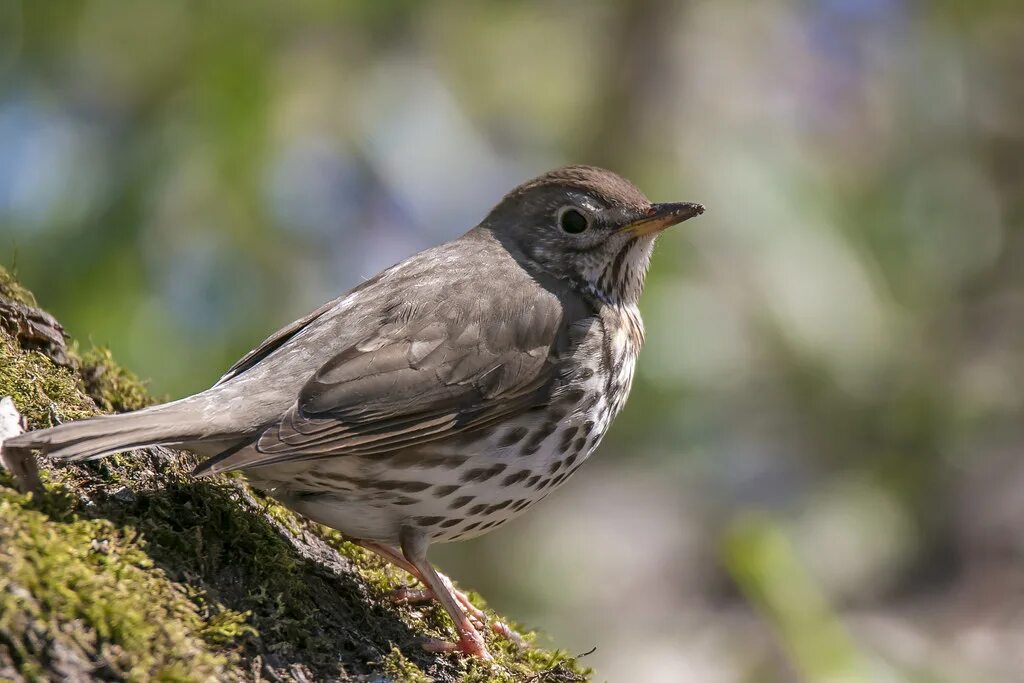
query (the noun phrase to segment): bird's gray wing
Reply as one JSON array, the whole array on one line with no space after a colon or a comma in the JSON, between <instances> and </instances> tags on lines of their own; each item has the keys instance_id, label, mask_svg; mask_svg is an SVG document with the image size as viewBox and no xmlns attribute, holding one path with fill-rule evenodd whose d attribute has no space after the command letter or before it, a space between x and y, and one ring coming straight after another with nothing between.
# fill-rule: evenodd
<instances>
[{"instance_id":1,"label":"bird's gray wing","mask_svg":"<svg viewBox=\"0 0 1024 683\"><path fill-rule=\"evenodd\" d=\"M548 404L558 382L560 356L573 341L574 322L554 295L538 296L533 292L521 296L481 297L466 307L449 306L442 302L397 306L374 333L349 346L322 365L302 388L294 405L275 423L268 425L248 447L210 459L197 470L197 474L348 455L376 455L414 446L483 427L505 417Z\"/></svg>"},{"instance_id":2,"label":"bird's gray wing","mask_svg":"<svg viewBox=\"0 0 1024 683\"><path fill-rule=\"evenodd\" d=\"M285 344L301 331L336 306L338 302L337 298L325 304L306 316L289 324L274 333L230 367L214 386L218 386L250 369Z\"/></svg>"}]
</instances>

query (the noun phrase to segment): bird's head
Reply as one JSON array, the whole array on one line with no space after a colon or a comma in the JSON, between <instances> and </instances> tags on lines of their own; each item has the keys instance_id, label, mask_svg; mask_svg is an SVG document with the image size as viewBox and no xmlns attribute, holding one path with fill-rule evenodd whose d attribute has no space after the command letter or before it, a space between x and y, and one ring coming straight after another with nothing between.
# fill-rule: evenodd
<instances>
[{"instance_id":1,"label":"bird's head","mask_svg":"<svg viewBox=\"0 0 1024 683\"><path fill-rule=\"evenodd\" d=\"M506 195L483 222L502 242L522 254L530 266L569 281L585 294L613 304L635 303L641 293L655 239L660 231L704 212L703 205L691 203L653 203L631 182L611 171L589 166L567 166L549 172L519 186Z\"/></svg>"}]
</instances>

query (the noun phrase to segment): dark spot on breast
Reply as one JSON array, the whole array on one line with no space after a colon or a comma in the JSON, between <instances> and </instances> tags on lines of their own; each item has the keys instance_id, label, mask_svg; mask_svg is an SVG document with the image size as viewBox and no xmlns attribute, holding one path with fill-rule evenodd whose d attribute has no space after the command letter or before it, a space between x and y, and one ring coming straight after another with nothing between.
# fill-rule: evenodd
<instances>
[{"instance_id":1,"label":"dark spot on breast","mask_svg":"<svg viewBox=\"0 0 1024 683\"><path fill-rule=\"evenodd\" d=\"M463 531L470 531L479 527L481 523L481 522L477 521L479 522L473 522L469 524L465 527Z\"/></svg>"},{"instance_id":2,"label":"dark spot on breast","mask_svg":"<svg viewBox=\"0 0 1024 683\"><path fill-rule=\"evenodd\" d=\"M455 510L463 507L472 501L475 498L472 496L463 496L456 499L450 504L449 508Z\"/></svg>"},{"instance_id":3,"label":"dark spot on breast","mask_svg":"<svg viewBox=\"0 0 1024 683\"><path fill-rule=\"evenodd\" d=\"M323 472L319 474L320 477L334 481L357 484L363 484L362 480L357 479L343 474L327 472Z\"/></svg>"},{"instance_id":4,"label":"dark spot on breast","mask_svg":"<svg viewBox=\"0 0 1024 683\"><path fill-rule=\"evenodd\" d=\"M435 486L433 492L436 496L441 497L445 497L453 493L461 488L460 486L456 485L443 485L439 486Z\"/></svg>"},{"instance_id":5,"label":"dark spot on breast","mask_svg":"<svg viewBox=\"0 0 1024 683\"><path fill-rule=\"evenodd\" d=\"M320 499L325 500L329 500L335 497L333 494L319 491L301 491L294 494L296 498L305 501L312 501Z\"/></svg>"},{"instance_id":6,"label":"dark spot on breast","mask_svg":"<svg viewBox=\"0 0 1024 683\"><path fill-rule=\"evenodd\" d=\"M422 468L437 468L454 469L465 463L468 457L459 455L454 455L442 452L434 452L419 450L389 450L379 453L367 453L363 456L378 461L386 461L389 467L397 469Z\"/></svg>"},{"instance_id":7,"label":"dark spot on breast","mask_svg":"<svg viewBox=\"0 0 1024 683\"><path fill-rule=\"evenodd\" d=\"M531 475L531 471L525 469L517 472L505 478L502 483L505 486L510 486L524 480Z\"/></svg>"},{"instance_id":8,"label":"dark spot on breast","mask_svg":"<svg viewBox=\"0 0 1024 683\"><path fill-rule=\"evenodd\" d=\"M477 468L469 470L461 476L461 482L470 482L474 481L483 482L492 478L507 469L507 465L502 463L498 463L486 468Z\"/></svg>"},{"instance_id":9,"label":"dark spot on breast","mask_svg":"<svg viewBox=\"0 0 1024 683\"><path fill-rule=\"evenodd\" d=\"M558 423L570 412L573 406L566 404L557 404L549 406L548 417L550 418L553 432Z\"/></svg>"},{"instance_id":10,"label":"dark spot on breast","mask_svg":"<svg viewBox=\"0 0 1024 683\"><path fill-rule=\"evenodd\" d=\"M557 476L554 480L552 485L557 487L559 485L569 476L570 472L564 472Z\"/></svg>"},{"instance_id":11,"label":"dark spot on breast","mask_svg":"<svg viewBox=\"0 0 1024 683\"><path fill-rule=\"evenodd\" d=\"M563 461L558 460L552 462L549 467L548 473L553 474L563 467Z\"/></svg>"},{"instance_id":12,"label":"dark spot on breast","mask_svg":"<svg viewBox=\"0 0 1024 683\"><path fill-rule=\"evenodd\" d=\"M512 508L515 511L520 511L529 505L531 501L530 499L521 499L515 503Z\"/></svg>"},{"instance_id":13,"label":"dark spot on breast","mask_svg":"<svg viewBox=\"0 0 1024 683\"><path fill-rule=\"evenodd\" d=\"M520 453L522 456L535 454L540 448L544 440L548 438L553 433L557 427L557 423L551 422L547 422L530 436L529 440L522 446Z\"/></svg>"},{"instance_id":14,"label":"dark spot on breast","mask_svg":"<svg viewBox=\"0 0 1024 683\"><path fill-rule=\"evenodd\" d=\"M528 480L525 485L530 488L534 487L539 480L541 475L535 475L531 477Z\"/></svg>"},{"instance_id":15,"label":"dark spot on breast","mask_svg":"<svg viewBox=\"0 0 1024 683\"><path fill-rule=\"evenodd\" d=\"M412 498L408 496L396 496L392 501L395 505L406 506L415 504L420 502L420 499Z\"/></svg>"},{"instance_id":16,"label":"dark spot on breast","mask_svg":"<svg viewBox=\"0 0 1024 683\"><path fill-rule=\"evenodd\" d=\"M515 501L511 500L505 500L500 503L494 504L487 508L486 514L491 514L498 511L502 510L510 506Z\"/></svg>"},{"instance_id":17,"label":"dark spot on breast","mask_svg":"<svg viewBox=\"0 0 1024 683\"><path fill-rule=\"evenodd\" d=\"M478 504L470 508L468 512L471 514L476 515L483 513L489 506L485 504Z\"/></svg>"},{"instance_id":18,"label":"dark spot on breast","mask_svg":"<svg viewBox=\"0 0 1024 683\"><path fill-rule=\"evenodd\" d=\"M523 446L520 451L518 455L521 457L533 455L539 451L541 446L541 442L533 443L531 443Z\"/></svg>"},{"instance_id":19,"label":"dark spot on breast","mask_svg":"<svg viewBox=\"0 0 1024 683\"><path fill-rule=\"evenodd\" d=\"M586 420L581 427L582 435L589 435L592 431L596 423L592 420Z\"/></svg>"},{"instance_id":20,"label":"dark spot on breast","mask_svg":"<svg viewBox=\"0 0 1024 683\"><path fill-rule=\"evenodd\" d=\"M436 525L444 520L444 518L439 516L421 516L415 518L416 523L420 526L425 527L432 526Z\"/></svg>"},{"instance_id":21,"label":"dark spot on breast","mask_svg":"<svg viewBox=\"0 0 1024 683\"><path fill-rule=\"evenodd\" d=\"M505 434L499 442L499 447L507 447L515 444L522 440L527 434L529 430L525 426L520 426L511 429L507 432Z\"/></svg>"},{"instance_id":22,"label":"dark spot on breast","mask_svg":"<svg viewBox=\"0 0 1024 683\"><path fill-rule=\"evenodd\" d=\"M571 444L571 443L577 432L577 428L574 426L569 426L564 429L561 435L561 439L559 447L560 451L564 452L568 450Z\"/></svg>"},{"instance_id":23,"label":"dark spot on breast","mask_svg":"<svg viewBox=\"0 0 1024 683\"><path fill-rule=\"evenodd\" d=\"M588 366L584 366L577 372L576 377L579 380L587 380L593 377L595 373L594 369Z\"/></svg>"},{"instance_id":24,"label":"dark spot on breast","mask_svg":"<svg viewBox=\"0 0 1024 683\"><path fill-rule=\"evenodd\" d=\"M420 492L430 487L430 484L422 482L394 480L384 480L380 481L376 481L371 484L372 488L383 491L394 490L413 493Z\"/></svg>"},{"instance_id":25,"label":"dark spot on breast","mask_svg":"<svg viewBox=\"0 0 1024 683\"><path fill-rule=\"evenodd\" d=\"M559 397L557 402L561 403L575 405L579 403L586 393L583 389L575 387L565 390Z\"/></svg>"},{"instance_id":26,"label":"dark spot on breast","mask_svg":"<svg viewBox=\"0 0 1024 683\"><path fill-rule=\"evenodd\" d=\"M565 462L565 466L568 467L572 465L576 460L580 452L576 452L571 455L567 458Z\"/></svg>"},{"instance_id":27,"label":"dark spot on breast","mask_svg":"<svg viewBox=\"0 0 1024 683\"><path fill-rule=\"evenodd\" d=\"M440 526L443 528L450 528L459 524L464 520L461 518L455 518L453 519L449 519L442 522Z\"/></svg>"},{"instance_id":28,"label":"dark spot on breast","mask_svg":"<svg viewBox=\"0 0 1024 683\"><path fill-rule=\"evenodd\" d=\"M585 436L581 436L574 441L573 447L576 452L582 451L585 448L587 440Z\"/></svg>"}]
</instances>

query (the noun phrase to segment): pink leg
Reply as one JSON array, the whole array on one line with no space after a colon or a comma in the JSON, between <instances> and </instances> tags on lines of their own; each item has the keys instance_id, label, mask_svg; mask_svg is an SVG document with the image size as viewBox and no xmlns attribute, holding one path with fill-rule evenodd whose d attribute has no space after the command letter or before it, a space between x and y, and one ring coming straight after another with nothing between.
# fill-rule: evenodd
<instances>
[{"instance_id":1,"label":"pink leg","mask_svg":"<svg viewBox=\"0 0 1024 683\"><path fill-rule=\"evenodd\" d=\"M429 543L427 537L420 532L408 528L402 530L401 539L402 552L407 561L415 567L420 578L433 593L454 622L459 636L459 642L455 647L445 643L438 648L448 652L449 648L486 660L493 659L487 650L484 640L473 624L451 587L451 583L441 577L427 560L426 554Z\"/></svg>"},{"instance_id":2,"label":"pink leg","mask_svg":"<svg viewBox=\"0 0 1024 683\"><path fill-rule=\"evenodd\" d=\"M348 541L373 552L412 575L418 580L420 580L419 572L402 554L400 550L391 546L371 541L367 541L346 537Z\"/></svg>"},{"instance_id":3,"label":"pink leg","mask_svg":"<svg viewBox=\"0 0 1024 683\"><path fill-rule=\"evenodd\" d=\"M471 602L465 593L455 589L449 578L440 572L436 572L438 577L455 597L472 621L481 628L486 628L522 647L527 645L519 633L500 621L488 622L486 615ZM406 559L397 548L374 542L355 539L347 539L377 554L410 574L424 585L428 585L417 568ZM429 589L398 588L391 596L395 602L414 604L426 602L435 599L435 593Z\"/></svg>"}]
</instances>

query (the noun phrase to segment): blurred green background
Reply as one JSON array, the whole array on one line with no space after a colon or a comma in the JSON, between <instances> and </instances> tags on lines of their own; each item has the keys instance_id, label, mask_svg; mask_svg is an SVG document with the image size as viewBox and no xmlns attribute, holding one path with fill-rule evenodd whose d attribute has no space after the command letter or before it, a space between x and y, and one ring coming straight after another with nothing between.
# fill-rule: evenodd
<instances>
[{"instance_id":1,"label":"blurred green background","mask_svg":"<svg viewBox=\"0 0 1024 683\"><path fill-rule=\"evenodd\" d=\"M589 655L600 681L1023 681L1024 667L1024 4L1018 0L772 0L455 2L0 0L0 256L77 337L106 345L168 398L202 389L265 335L400 258L466 231L512 185L562 162L597 163L629 176L655 200L700 200L710 212L661 239L642 306L649 334L631 401L595 459L540 509L480 540L436 549L439 564L514 618L545 630L556 644Z\"/></svg>"}]
</instances>

